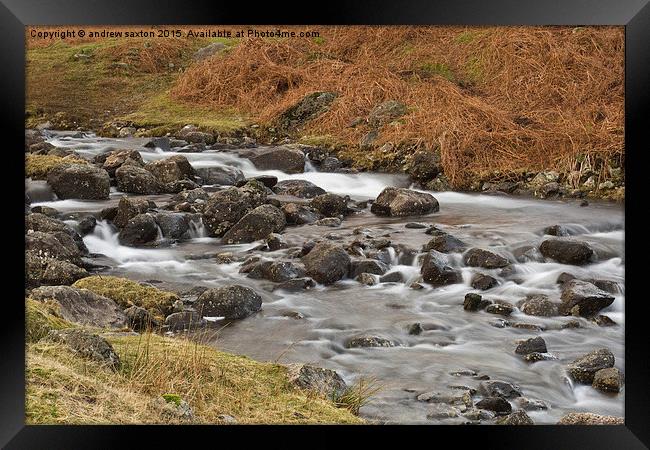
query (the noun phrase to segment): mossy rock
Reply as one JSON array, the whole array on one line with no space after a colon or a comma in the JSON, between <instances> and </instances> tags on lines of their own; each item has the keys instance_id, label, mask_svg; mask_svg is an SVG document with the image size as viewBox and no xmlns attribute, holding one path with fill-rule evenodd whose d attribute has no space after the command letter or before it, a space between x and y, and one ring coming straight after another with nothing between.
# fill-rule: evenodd
<instances>
[{"instance_id":1,"label":"mossy rock","mask_svg":"<svg viewBox=\"0 0 650 450\"><path fill-rule=\"evenodd\" d=\"M164 320L164 317L173 312L173 303L180 299L176 294L158 289L150 286L145 286L129 279L110 276L91 276L79 280L72 285L75 287L90 290L95 293L112 299L122 307L125 308L135 305L146 309L158 320Z\"/></svg>"},{"instance_id":2,"label":"mossy rock","mask_svg":"<svg viewBox=\"0 0 650 450\"><path fill-rule=\"evenodd\" d=\"M58 167L68 164L88 164L87 161L70 155L70 156L63 157L52 155L26 155L25 176L35 180L45 180L50 171Z\"/></svg>"},{"instance_id":3,"label":"mossy rock","mask_svg":"<svg viewBox=\"0 0 650 450\"><path fill-rule=\"evenodd\" d=\"M72 324L59 317L57 311L56 306L47 302L41 302L30 299L26 299L26 342L36 342L43 338L52 330L58 330L72 327Z\"/></svg>"}]
</instances>

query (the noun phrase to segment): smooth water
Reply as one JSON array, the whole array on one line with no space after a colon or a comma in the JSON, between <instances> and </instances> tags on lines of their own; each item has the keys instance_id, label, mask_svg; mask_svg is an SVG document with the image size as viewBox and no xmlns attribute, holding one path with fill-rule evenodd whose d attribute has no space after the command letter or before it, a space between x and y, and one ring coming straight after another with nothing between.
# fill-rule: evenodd
<instances>
[{"instance_id":1,"label":"smooth water","mask_svg":"<svg viewBox=\"0 0 650 450\"><path fill-rule=\"evenodd\" d=\"M284 235L290 245L301 246L305 241L327 235L346 243L359 237L353 230L360 228L373 237L387 237L394 243L418 249L432 238L421 229L404 228L407 222L432 223L473 246L488 248L513 259L511 251L524 245L539 245L544 227L561 223L593 246L599 261L583 268L551 262L514 263L514 273L462 267L460 255L449 255L449 263L462 269L464 283L435 289L414 290L401 283L383 283L368 287L351 280L298 293L271 291L273 283L251 279L237 272L241 263L219 264L211 256L221 252L262 255L268 258L286 258L283 251L265 252L253 250L258 243L224 246L219 239L207 237L201 222L192 224L191 239L170 246L138 249L119 245L115 228L103 221L84 240L91 253L103 254L102 263L112 266L108 273L140 280L155 280L159 287L181 291L196 286L216 287L230 282L253 286L263 297L263 310L251 317L222 326L209 335L211 345L260 360L283 362L306 362L334 369L350 383L362 379L375 379L383 388L361 411L362 416L389 422L412 423L460 423L467 419L426 420L429 405L414 398L425 391L449 392L448 385L478 386L479 380L449 374L464 368L518 385L525 397L544 401L550 409L528 413L536 423L554 423L565 413L578 410L623 417L625 390L616 395L604 394L588 386L573 385L566 376L564 367L575 358L597 348L608 347L615 355L617 368L624 370L624 212L621 206L595 202L580 208L576 200L556 201L451 192L434 193L440 204L440 212L425 217L387 218L374 216L367 210L346 218L337 229L310 225L286 228ZM494 326L502 317L482 312L464 312L462 305L464 294L474 291L469 284L473 273L477 271L495 276L502 284L484 293L485 298L506 300L514 304L529 294L545 294L558 301L560 293L556 280L560 273L569 272L580 278L606 279L618 282L621 289L612 305L603 312L619 325L602 328L585 319L578 319L582 327L561 329L572 317L531 317L517 311L507 318L508 322L540 325L544 331ZM194 167L225 165L240 168L247 177L270 173L281 179L306 179L331 192L361 199L375 198L385 186L409 186L406 178L400 175L319 173L313 170L292 176L278 171L258 171L249 161L227 151L208 151L201 153L182 153ZM177 153L143 148L144 139L101 139L90 135L79 140L59 133L50 140L54 145L68 147L89 158L108 149L133 148L140 150L145 161L168 157ZM545 339L549 351L559 359L528 364L513 352L518 340L539 335ZM65 212L95 212L118 201L121 193L113 192L110 200L98 202L74 200L59 201L42 194L32 206L43 204ZM398 347L349 349L343 346L347 339L362 334L381 336L399 343ZM395 253L390 271L401 271L406 279L414 282L420 273L417 258L412 265L399 265ZM419 322L425 330L418 336L408 335L408 325ZM148 196L161 207L170 196ZM28 180L28 188L41 191L47 188ZM303 319L288 317L288 312L303 314Z\"/></svg>"}]
</instances>

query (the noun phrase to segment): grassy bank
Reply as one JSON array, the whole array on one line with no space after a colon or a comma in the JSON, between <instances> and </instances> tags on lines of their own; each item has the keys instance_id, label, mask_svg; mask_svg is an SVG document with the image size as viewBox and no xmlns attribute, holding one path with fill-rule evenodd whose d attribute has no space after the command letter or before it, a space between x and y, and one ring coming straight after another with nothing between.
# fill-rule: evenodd
<instances>
[{"instance_id":1,"label":"grassy bank","mask_svg":"<svg viewBox=\"0 0 650 450\"><path fill-rule=\"evenodd\" d=\"M256 362L248 358L225 353L185 339L164 337L154 334L130 335L122 333L104 334L121 359L121 368L114 371L92 360L79 357L62 344L49 342L43 338L50 329L61 329L73 326L52 314L55 310L39 303L27 301L27 381L26 406L27 424L80 424L225 423L225 416L234 417L238 423L363 423L345 407L354 406L354 396L348 399L348 404L336 406L331 400L296 388L288 382L286 367L276 364ZM191 419L170 415L166 403L186 401L194 413Z\"/></svg>"}]
</instances>

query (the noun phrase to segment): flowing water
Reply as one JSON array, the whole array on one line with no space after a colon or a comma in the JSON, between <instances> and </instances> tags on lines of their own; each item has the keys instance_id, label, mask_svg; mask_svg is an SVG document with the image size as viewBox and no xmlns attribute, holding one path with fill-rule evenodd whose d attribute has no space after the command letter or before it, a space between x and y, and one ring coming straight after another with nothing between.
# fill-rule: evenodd
<instances>
[{"instance_id":1,"label":"flowing water","mask_svg":"<svg viewBox=\"0 0 650 450\"><path fill-rule=\"evenodd\" d=\"M254 287L263 297L263 310L243 320L219 325L209 335L209 343L223 350L266 361L307 362L336 370L349 384L362 379L375 379L382 388L361 411L361 416L387 422L412 423L461 423L467 419L427 420L426 415L431 405L416 400L417 394L428 391L448 392L451 385L478 386L479 379L451 375L454 371L469 370L520 386L524 397L545 401L549 409L528 412L535 423L554 423L564 414L573 410L623 416L625 391L610 396L588 386L574 385L567 379L564 367L575 358L597 348L609 348L615 355L617 368L624 370L624 212L621 206L595 202L581 208L575 200L553 201L501 196L448 192L433 193L440 203L439 213L411 219L377 217L367 210L346 218L338 228L309 225L285 228L284 235L290 245L301 246L305 241L328 234L332 239L352 239L354 230L362 227L367 234L418 249L432 238L424 230L404 227L410 221L433 224L473 246L488 248L513 260L512 251L524 245L537 245L543 240L543 227L561 223L593 247L599 260L588 266L579 267L550 262L515 263L511 272L479 269L497 278L501 284L485 293L485 298L505 300L514 304L529 294L547 294L553 300L559 300L558 274L568 272L585 279L605 279L617 282L620 288L611 307L602 311L618 324L603 328L586 319L578 319L580 328L563 328L573 317L532 317L515 310L508 322L539 325L544 331L498 326L502 317L484 312L465 312L461 304L466 293L474 291L469 284L475 268L462 267L461 255L449 255L449 263L462 269L463 283L440 288L410 289L407 283L382 283L369 287L349 279L297 293L271 291L273 283L251 279L237 272L241 263L219 264L210 256L220 252L261 254L265 257L287 258L282 252L262 252L254 249L259 243L226 246L207 236L200 221L192 224L191 239L158 248L133 248L120 245L114 227L103 221L84 240L91 253L102 254L98 262L111 266L107 273L153 282L159 287L181 291L196 286L216 287L230 282ZM408 186L408 180L400 175L318 173L308 166L306 173L291 175L276 171L261 171L233 152L176 153L142 148L145 139L74 138L60 132L49 139L54 145L71 148L87 158L114 148L138 148L146 162L182 153L195 168L219 165L238 167L248 176L271 174L281 179L306 179L332 193L347 195L356 200L375 198L385 186ZM113 189L109 201L56 200L44 183L27 181L27 189L36 205L47 205L66 213L95 212L116 203L123 194ZM518 340L539 335L545 339L549 351L559 359L528 364L513 352ZM346 339L362 334L386 337L400 345L392 348L345 348ZM400 271L410 281L419 276L418 259L401 266L394 254L390 271ZM424 331L418 335L409 335L408 326L419 321ZM161 206L171 195L147 196ZM287 313L299 313L305 318L297 319Z\"/></svg>"}]
</instances>

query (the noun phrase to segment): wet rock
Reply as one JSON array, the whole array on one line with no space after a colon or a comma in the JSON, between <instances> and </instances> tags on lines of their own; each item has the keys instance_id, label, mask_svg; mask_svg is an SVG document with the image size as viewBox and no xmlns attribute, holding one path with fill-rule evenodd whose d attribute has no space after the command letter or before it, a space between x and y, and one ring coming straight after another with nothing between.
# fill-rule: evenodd
<instances>
[{"instance_id":1,"label":"wet rock","mask_svg":"<svg viewBox=\"0 0 650 450\"><path fill-rule=\"evenodd\" d=\"M392 272L380 277L379 281L382 283L386 283L390 282L397 283L401 283L405 281L404 278L403 274L400 272Z\"/></svg>"},{"instance_id":2,"label":"wet rock","mask_svg":"<svg viewBox=\"0 0 650 450\"><path fill-rule=\"evenodd\" d=\"M79 289L68 286L45 286L33 290L30 294L31 299L42 301L53 301L57 303L59 312L62 318L70 322L101 328L121 328L125 326L127 321L126 317L119 306L113 300L96 294L86 289Z\"/></svg>"},{"instance_id":3,"label":"wet rock","mask_svg":"<svg viewBox=\"0 0 650 450\"><path fill-rule=\"evenodd\" d=\"M176 201L194 203L198 201L207 201L210 197L208 193L204 189L200 188L195 188L197 189L187 190L183 191L174 196L172 199Z\"/></svg>"},{"instance_id":4,"label":"wet rock","mask_svg":"<svg viewBox=\"0 0 650 450\"><path fill-rule=\"evenodd\" d=\"M600 289L611 294L615 294L622 293L618 283L614 281L609 280L597 279L588 279L587 282L591 283Z\"/></svg>"},{"instance_id":5,"label":"wet rock","mask_svg":"<svg viewBox=\"0 0 650 450\"><path fill-rule=\"evenodd\" d=\"M105 208L100 211L100 217L102 220L106 220L113 221L116 216L118 212L118 207L107 207L109 208Z\"/></svg>"},{"instance_id":6,"label":"wet rock","mask_svg":"<svg viewBox=\"0 0 650 450\"><path fill-rule=\"evenodd\" d=\"M622 383L622 376L619 370L613 366L609 368L601 369L595 373L592 385L594 388L604 392L610 392L617 393L620 391Z\"/></svg>"},{"instance_id":7,"label":"wet rock","mask_svg":"<svg viewBox=\"0 0 650 450\"><path fill-rule=\"evenodd\" d=\"M388 266L380 261L372 259L366 259L362 260L355 260L350 263L349 275L352 279L362 273L374 274L379 275L383 275L389 268Z\"/></svg>"},{"instance_id":8,"label":"wet rock","mask_svg":"<svg viewBox=\"0 0 650 450\"><path fill-rule=\"evenodd\" d=\"M188 179L181 179L183 180L178 180L163 184L163 191L166 193L172 193L176 194L186 190L193 190L199 188L199 185L193 181Z\"/></svg>"},{"instance_id":9,"label":"wet rock","mask_svg":"<svg viewBox=\"0 0 650 450\"><path fill-rule=\"evenodd\" d=\"M286 241L282 235L275 233L271 233L267 236L266 241L267 245L270 251L275 251L289 247Z\"/></svg>"},{"instance_id":10,"label":"wet rock","mask_svg":"<svg viewBox=\"0 0 650 450\"><path fill-rule=\"evenodd\" d=\"M313 222L313 224L319 226L336 227L340 226L342 222L341 219L334 217L327 217Z\"/></svg>"},{"instance_id":11,"label":"wet rock","mask_svg":"<svg viewBox=\"0 0 650 450\"><path fill-rule=\"evenodd\" d=\"M87 254L88 250L83 241L82 237L70 226L64 222L40 213L33 213L25 216L25 232L28 234L35 231L47 233L54 233L60 236L58 233L62 233L69 236L72 240L77 249L80 254Z\"/></svg>"},{"instance_id":12,"label":"wet rock","mask_svg":"<svg viewBox=\"0 0 650 450\"><path fill-rule=\"evenodd\" d=\"M556 283L561 285L571 280L576 279L576 277L572 274L566 272L562 272L558 277L556 281Z\"/></svg>"},{"instance_id":13,"label":"wet rock","mask_svg":"<svg viewBox=\"0 0 650 450\"><path fill-rule=\"evenodd\" d=\"M463 417L473 421L490 420L494 419L497 415L492 411L485 409L472 408L463 413Z\"/></svg>"},{"instance_id":14,"label":"wet rock","mask_svg":"<svg viewBox=\"0 0 650 450\"><path fill-rule=\"evenodd\" d=\"M599 326L604 327L613 326L617 325L616 322L609 317L604 315L597 315L592 319L594 323L595 323Z\"/></svg>"},{"instance_id":15,"label":"wet rock","mask_svg":"<svg viewBox=\"0 0 650 450\"><path fill-rule=\"evenodd\" d=\"M427 414L427 419L434 420L438 420L448 418L454 418L460 416L461 412L458 408L448 405L441 403L435 403L428 409Z\"/></svg>"},{"instance_id":16,"label":"wet rock","mask_svg":"<svg viewBox=\"0 0 650 450\"><path fill-rule=\"evenodd\" d=\"M605 369L613 367L615 362L615 357L609 349L597 349L573 361L567 368L569 375L578 382L586 384L593 384L595 373L602 369Z\"/></svg>"},{"instance_id":17,"label":"wet rock","mask_svg":"<svg viewBox=\"0 0 650 450\"><path fill-rule=\"evenodd\" d=\"M513 306L505 303L498 303L496 302L489 305L484 310L489 313L494 314L505 316L511 315L514 310Z\"/></svg>"},{"instance_id":18,"label":"wet rock","mask_svg":"<svg viewBox=\"0 0 650 450\"><path fill-rule=\"evenodd\" d=\"M559 309L562 314L567 315L571 314L586 317L590 317L596 314L600 310L609 306L614 302L614 297L606 292L599 289L591 283L574 279L567 282L562 285L561 303Z\"/></svg>"},{"instance_id":19,"label":"wet rock","mask_svg":"<svg viewBox=\"0 0 650 450\"><path fill-rule=\"evenodd\" d=\"M526 362L532 363L542 361L554 360L559 359L553 355L546 353L534 352L524 355L523 357Z\"/></svg>"},{"instance_id":20,"label":"wet rock","mask_svg":"<svg viewBox=\"0 0 650 450\"><path fill-rule=\"evenodd\" d=\"M65 329L61 330L51 330L45 338L50 341L65 344L71 351L85 358L92 359L113 369L117 370L120 366L120 358L108 341L104 338L86 331L78 329Z\"/></svg>"},{"instance_id":21,"label":"wet rock","mask_svg":"<svg viewBox=\"0 0 650 450\"><path fill-rule=\"evenodd\" d=\"M166 137L154 137L150 140L144 144L144 147L149 148L160 148L163 152L167 152L171 150L171 142L170 138Z\"/></svg>"},{"instance_id":22,"label":"wet rock","mask_svg":"<svg viewBox=\"0 0 650 450\"><path fill-rule=\"evenodd\" d=\"M236 184L237 186L242 185L251 180L255 180L258 181L268 188L272 188L278 183L278 179L276 176L268 175L260 175L255 177L245 178L244 182L240 181Z\"/></svg>"},{"instance_id":23,"label":"wet rock","mask_svg":"<svg viewBox=\"0 0 650 450\"><path fill-rule=\"evenodd\" d=\"M89 273L85 269L66 261L40 256L35 251L25 251L25 279L26 287L30 288L45 285L57 286L62 285L70 285L79 279L89 276Z\"/></svg>"},{"instance_id":24,"label":"wet rock","mask_svg":"<svg viewBox=\"0 0 650 450\"><path fill-rule=\"evenodd\" d=\"M489 397L501 397L506 399L520 397L521 393L520 389L516 386L507 382L495 380L487 380L489 381L484 381L479 384L479 392L483 395Z\"/></svg>"},{"instance_id":25,"label":"wet rock","mask_svg":"<svg viewBox=\"0 0 650 450\"><path fill-rule=\"evenodd\" d=\"M313 198L319 195L326 194L325 190L306 180L284 180L278 182L273 188L273 192L279 195L289 195L301 198Z\"/></svg>"},{"instance_id":26,"label":"wet rock","mask_svg":"<svg viewBox=\"0 0 650 450\"><path fill-rule=\"evenodd\" d=\"M562 236L569 236L570 234L569 230L564 226L560 225L555 225L547 227L543 230L544 235L549 235L561 237Z\"/></svg>"},{"instance_id":27,"label":"wet rock","mask_svg":"<svg viewBox=\"0 0 650 450\"><path fill-rule=\"evenodd\" d=\"M410 222L406 224L405 223L405 228L410 229L425 229L429 227L429 225L421 223L414 222Z\"/></svg>"},{"instance_id":28,"label":"wet rock","mask_svg":"<svg viewBox=\"0 0 650 450\"><path fill-rule=\"evenodd\" d=\"M267 149L258 150L251 156L249 156L250 161L254 164L257 169L264 170L279 170L283 172L292 174L304 172L305 161L305 157L302 151L285 147L275 147Z\"/></svg>"},{"instance_id":29,"label":"wet rock","mask_svg":"<svg viewBox=\"0 0 650 450\"><path fill-rule=\"evenodd\" d=\"M622 417L608 416L589 413L577 413L569 413L563 416L557 423L559 425L624 425L624 420Z\"/></svg>"},{"instance_id":30,"label":"wet rock","mask_svg":"<svg viewBox=\"0 0 650 450\"><path fill-rule=\"evenodd\" d=\"M326 193L315 197L309 202L309 206L316 210L326 217L336 217L346 215L347 207L346 199L338 195Z\"/></svg>"},{"instance_id":31,"label":"wet rock","mask_svg":"<svg viewBox=\"0 0 650 450\"><path fill-rule=\"evenodd\" d=\"M223 235L223 242L230 244L252 242L266 237L271 233L276 233L282 231L286 225L286 221L285 216L282 211L274 206L265 204L257 207L245 215L231 228Z\"/></svg>"},{"instance_id":32,"label":"wet rock","mask_svg":"<svg viewBox=\"0 0 650 450\"><path fill-rule=\"evenodd\" d=\"M194 170L185 156L180 155L176 155L171 157L147 163L144 168L150 172L163 184L190 178L194 175Z\"/></svg>"},{"instance_id":33,"label":"wet rock","mask_svg":"<svg viewBox=\"0 0 650 450\"><path fill-rule=\"evenodd\" d=\"M480 273L476 273L473 277L471 281L471 285L474 289L483 290L487 290L492 288L498 286L498 280L492 276Z\"/></svg>"},{"instance_id":34,"label":"wet rock","mask_svg":"<svg viewBox=\"0 0 650 450\"><path fill-rule=\"evenodd\" d=\"M319 168L321 172L334 172L341 168L343 164L340 160L334 157L326 157L320 164Z\"/></svg>"},{"instance_id":35,"label":"wet rock","mask_svg":"<svg viewBox=\"0 0 650 450\"><path fill-rule=\"evenodd\" d=\"M486 250L478 248L472 248L463 255L463 261L465 265L472 267L482 267L488 269L492 269L505 267L510 264L506 258Z\"/></svg>"},{"instance_id":36,"label":"wet rock","mask_svg":"<svg viewBox=\"0 0 650 450\"><path fill-rule=\"evenodd\" d=\"M543 256L536 247L529 245L519 247L513 250L513 255L517 262L523 263L530 262L543 262Z\"/></svg>"},{"instance_id":37,"label":"wet rock","mask_svg":"<svg viewBox=\"0 0 650 450\"><path fill-rule=\"evenodd\" d=\"M475 406L480 409L492 411L497 415L506 415L511 413L512 409L511 405L508 401L501 397L495 396L497 397L487 397L477 402Z\"/></svg>"},{"instance_id":38,"label":"wet rock","mask_svg":"<svg viewBox=\"0 0 650 450\"><path fill-rule=\"evenodd\" d=\"M256 181L251 181L244 186L239 188L232 187L212 194L207 202L203 212L203 222L210 232L212 236L221 236L229 229L241 219L250 211L264 203L266 199L266 188L260 183ZM271 232L276 231L271 229L259 239L263 238Z\"/></svg>"},{"instance_id":39,"label":"wet rock","mask_svg":"<svg viewBox=\"0 0 650 450\"><path fill-rule=\"evenodd\" d=\"M195 330L206 325L206 322L199 313L193 310L187 310L183 311L175 312L166 317L164 324L165 328L171 331L191 330Z\"/></svg>"},{"instance_id":40,"label":"wet rock","mask_svg":"<svg viewBox=\"0 0 650 450\"><path fill-rule=\"evenodd\" d=\"M477 311L486 307L492 303L487 300L483 300L481 295L474 293L467 293L464 298L463 306L465 311Z\"/></svg>"},{"instance_id":41,"label":"wet rock","mask_svg":"<svg viewBox=\"0 0 650 450\"><path fill-rule=\"evenodd\" d=\"M67 164L55 168L50 171L47 176L47 182L59 199L80 199L99 200L108 199L110 190L110 178L107 172L104 170L88 164Z\"/></svg>"},{"instance_id":42,"label":"wet rock","mask_svg":"<svg viewBox=\"0 0 650 450\"><path fill-rule=\"evenodd\" d=\"M415 323L408 326L408 334L411 335L419 335L422 333L423 329L420 323Z\"/></svg>"},{"instance_id":43,"label":"wet rock","mask_svg":"<svg viewBox=\"0 0 650 450\"><path fill-rule=\"evenodd\" d=\"M154 329L159 327L159 324L155 318L145 308L139 307L134 305L124 310L124 313L126 317L128 326L135 331L145 331Z\"/></svg>"},{"instance_id":44,"label":"wet rock","mask_svg":"<svg viewBox=\"0 0 650 450\"><path fill-rule=\"evenodd\" d=\"M126 163L128 159L130 164L141 167L144 166L144 162L140 153L135 150L116 150L104 155L100 155L105 157L101 167L108 172L111 177L115 177L116 170Z\"/></svg>"},{"instance_id":45,"label":"wet rock","mask_svg":"<svg viewBox=\"0 0 650 450\"><path fill-rule=\"evenodd\" d=\"M514 400L517 405L523 410L532 411L547 410L548 406L543 401L524 397L519 397Z\"/></svg>"},{"instance_id":46,"label":"wet rock","mask_svg":"<svg viewBox=\"0 0 650 450\"><path fill-rule=\"evenodd\" d=\"M274 287L274 290L299 291L312 289L316 284L313 279L306 277L301 278L297 278L280 283Z\"/></svg>"},{"instance_id":47,"label":"wet rock","mask_svg":"<svg viewBox=\"0 0 650 450\"><path fill-rule=\"evenodd\" d=\"M563 264L582 265L589 263L595 256L593 249L585 242L566 239L561 239L557 238L543 241L539 248L543 256L554 260Z\"/></svg>"},{"instance_id":48,"label":"wet rock","mask_svg":"<svg viewBox=\"0 0 650 450\"><path fill-rule=\"evenodd\" d=\"M119 242L123 245L132 246L136 246L141 245L155 241L158 236L158 226L154 218L149 214L138 214L127 222L127 223L120 231L118 235Z\"/></svg>"},{"instance_id":49,"label":"wet rock","mask_svg":"<svg viewBox=\"0 0 650 450\"><path fill-rule=\"evenodd\" d=\"M93 231L96 225L97 221L94 216L88 215L78 222L78 226L79 232L80 230L81 235L87 235Z\"/></svg>"},{"instance_id":50,"label":"wet rock","mask_svg":"<svg viewBox=\"0 0 650 450\"><path fill-rule=\"evenodd\" d=\"M533 421L524 410L519 410L512 413L497 421L497 425L534 425Z\"/></svg>"},{"instance_id":51,"label":"wet rock","mask_svg":"<svg viewBox=\"0 0 650 450\"><path fill-rule=\"evenodd\" d=\"M462 277L460 272L446 265L444 258L440 253L433 251L429 251L423 259L423 263L421 267L421 273L424 281L436 287L441 286L458 283L462 282Z\"/></svg>"},{"instance_id":52,"label":"wet rock","mask_svg":"<svg viewBox=\"0 0 650 450\"><path fill-rule=\"evenodd\" d=\"M164 188L162 183L150 172L144 168L129 164L124 164L116 170L115 175L118 190L122 192L147 195L152 194L157 194L163 192Z\"/></svg>"},{"instance_id":53,"label":"wet rock","mask_svg":"<svg viewBox=\"0 0 650 450\"><path fill-rule=\"evenodd\" d=\"M256 264L248 273L248 277L258 279L266 279L275 282L283 282L298 278L304 277L305 273L303 268L291 262L279 261L263 261Z\"/></svg>"},{"instance_id":54,"label":"wet rock","mask_svg":"<svg viewBox=\"0 0 650 450\"><path fill-rule=\"evenodd\" d=\"M355 348L378 347L393 347L397 345L394 342L388 339L376 336L361 336L352 338L347 341L346 346L348 348Z\"/></svg>"},{"instance_id":55,"label":"wet rock","mask_svg":"<svg viewBox=\"0 0 650 450\"><path fill-rule=\"evenodd\" d=\"M36 256L43 258L51 258L74 263L79 262L80 253L78 248L68 236L60 232L61 236L67 236L71 243L63 243L52 233L47 233L35 231L27 234L25 238L25 251L33 251Z\"/></svg>"},{"instance_id":56,"label":"wet rock","mask_svg":"<svg viewBox=\"0 0 650 450\"><path fill-rule=\"evenodd\" d=\"M242 319L260 310L262 305L262 298L253 290L247 287L236 285L232 285L217 288L209 289L199 296L196 302L196 308L202 316L219 317L223 317L227 319Z\"/></svg>"},{"instance_id":57,"label":"wet rock","mask_svg":"<svg viewBox=\"0 0 650 450\"><path fill-rule=\"evenodd\" d=\"M323 242L315 245L311 251L305 256L302 259L308 275L318 282L324 284L330 284L339 280L347 275L351 261L350 257L341 245L327 242Z\"/></svg>"},{"instance_id":58,"label":"wet rock","mask_svg":"<svg viewBox=\"0 0 650 450\"><path fill-rule=\"evenodd\" d=\"M449 234L442 232L431 239L428 243L423 246L423 251L435 250L442 253L446 253L461 252L465 250L466 246L464 242L453 236Z\"/></svg>"},{"instance_id":59,"label":"wet rock","mask_svg":"<svg viewBox=\"0 0 650 450\"><path fill-rule=\"evenodd\" d=\"M215 166L211 167L196 168L195 170L196 175L201 178L201 184L206 185L222 185L233 186L245 180L245 177L242 171L238 168L226 166Z\"/></svg>"},{"instance_id":60,"label":"wet rock","mask_svg":"<svg viewBox=\"0 0 650 450\"><path fill-rule=\"evenodd\" d=\"M550 317L558 314L558 309L556 304L550 301L546 295L540 294L526 296L526 298L520 301L517 305L524 314L535 316Z\"/></svg>"},{"instance_id":61,"label":"wet rock","mask_svg":"<svg viewBox=\"0 0 650 450\"><path fill-rule=\"evenodd\" d=\"M45 206L36 206L31 209L32 214L33 213L37 213L45 215L45 216L55 218L60 212L54 208L49 207Z\"/></svg>"},{"instance_id":62,"label":"wet rock","mask_svg":"<svg viewBox=\"0 0 650 450\"><path fill-rule=\"evenodd\" d=\"M422 215L437 212L440 208L438 202L432 195L403 188L388 187L384 189L373 203L371 207L371 212L377 215L398 217L416 215Z\"/></svg>"},{"instance_id":63,"label":"wet rock","mask_svg":"<svg viewBox=\"0 0 650 450\"><path fill-rule=\"evenodd\" d=\"M515 353L521 355L526 355L530 353L536 352L541 353L546 353L547 351L546 343L542 337L534 337L520 342L515 349Z\"/></svg>"},{"instance_id":64,"label":"wet rock","mask_svg":"<svg viewBox=\"0 0 650 450\"><path fill-rule=\"evenodd\" d=\"M366 273L361 273L355 277L355 280L365 285L370 286L377 284L377 282L376 278L372 274Z\"/></svg>"},{"instance_id":65,"label":"wet rock","mask_svg":"<svg viewBox=\"0 0 650 450\"><path fill-rule=\"evenodd\" d=\"M321 395L331 398L337 398L345 392L347 388L346 384L339 374L333 370L319 367L308 364L289 364L287 373L288 381L299 388L316 392Z\"/></svg>"},{"instance_id":66,"label":"wet rock","mask_svg":"<svg viewBox=\"0 0 650 450\"><path fill-rule=\"evenodd\" d=\"M166 213L157 213L153 214L153 218L161 230L163 237L170 239L180 239L186 236L186 234L189 230L189 220L187 215L179 213Z\"/></svg>"},{"instance_id":67,"label":"wet rock","mask_svg":"<svg viewBox=\"0 0 650 450\"><path fill-rule=\"evenodd\" d=\"M293 225L301 225L306 224L313 223L319 220L321 216L310 208L302 205L298 205L294 203L287 203L282 206L282 210L285 215L287 223Z\"/></svg>"},{"instance_id":68,"label":"wet rock","mask_svg":"<svg viewBox=\"0 0 650 450\"><path fill-rule=\"evenodd\" d=\"M123 196L118 203L117 212L113 220L113 224L119 228L123 228L128 222L130 220L136 216L147 212L149 208L149 203L143 199L131 199L125 196Z\"/></svg>"}]
</instances>

